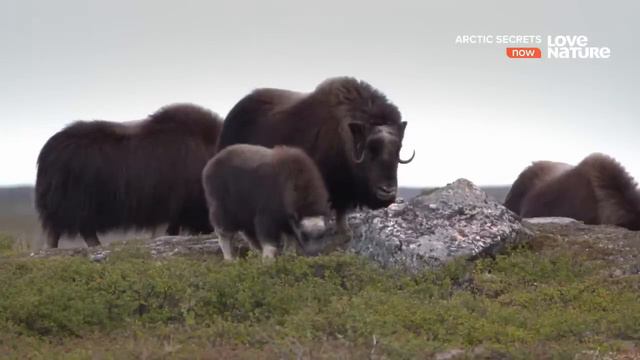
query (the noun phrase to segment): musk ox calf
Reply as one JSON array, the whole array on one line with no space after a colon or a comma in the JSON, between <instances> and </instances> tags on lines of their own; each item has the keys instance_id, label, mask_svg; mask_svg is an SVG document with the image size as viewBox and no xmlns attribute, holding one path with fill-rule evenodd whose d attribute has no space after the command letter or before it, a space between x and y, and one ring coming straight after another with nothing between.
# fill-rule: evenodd
<instances>
[{"instance_id":1,"label":"musk ox calf","mask_svg":"<svg viewBox=\"0 0 640 360\"><path fill-rule=\"evenodd\" d=\"M328 195L321 176L315 164L302 150L290 147L280 146L270 149L260 146L241 144L228 147L218 153L206 166L203 172L203 184L209 209L211 223L219 236L224 258L228 260L234 259L231 242L234 235L240 232L252 248L261 252L264 258L274 258L288 240L293 237L300 248L305 249L306 244L322 235L326 229L324 216L329 215Z\"/></svg>"},{"instance_id":2,"label":"musk ox calf","mask_svg":"<svg viewBox=\"0 0 640 360\"><path fill-rule=\"evenodd\" d=\"M345 212L358 206L363 206L375 209L387 206L394 202L397 190L397 166L411 161L415 152L409 160L400 160L400 151L407 123L402 121L400 112L383 94L365 82L346 77L327 79L311 93L302 93L278 89L257 89L236 104L225 119L220 141L219 150L234 144L245 143L265 146L286 145L302 148L316 163L328 189L332 208L336 210L338 226L342 231L346 231Z\"/></svg>"},{"instance_id":3,"label":"musk ox calf","mask_svg":"<svg viewBox=\"0 0 640 360\"><path fill-rule=\"evenodd\" d=\"M634 180L617 161L607 155L599 154L591 154L576 166L558 162L544 161L535 162L521 173L515 182L506 198L505 206L523 217L536 217L557 216L574 218L589 224L607 224L620 226L633 230L640 230L640 192Z\"/></svg>"},{"instance_id":4,"label":"musk ox calf","mask_svg":"<svg viewBox=\"0 0 640 360\"><path fill-rule=\"evenodd\" d=\"M49 247L57 247L61 235L81 235L88 246L100 245L97 234L116 229L149 229L168 222L167 234L175 235L183 228L191 233L208 233L213 231L208 220L208 213L201 183L201 173L206 163L215 153L222 123L218 115L195 105L177 104L161 109L144 120L121 123L102 121L80 121L73 123L51 137L39 153L36 186L36 205Z\"/></svg>"}]
</instances>

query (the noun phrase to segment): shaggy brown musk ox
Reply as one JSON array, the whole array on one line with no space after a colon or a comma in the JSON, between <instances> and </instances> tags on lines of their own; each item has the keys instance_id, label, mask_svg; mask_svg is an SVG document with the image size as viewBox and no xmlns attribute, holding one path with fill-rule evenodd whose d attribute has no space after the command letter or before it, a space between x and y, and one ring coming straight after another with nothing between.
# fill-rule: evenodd
<instances>
[{"instance_id":1,"label":"shaggy brown musk ox","mask_svg":"<svg viewBox=\"0 0 640 360\"><path fill-rule=\"evenodd\" d=\"M206 163L215 153L222 123L220 116L192 104L175 104L161 109L144 120L122 123L103 121L77 121L52 136L39 153L36 186L36 205L49 247L57 247L61 235L81 235L89 247L99 245L97 234L116 229L149 229L168 222L167 234L176 235L181 227L191 233L208 233L213 231L208 220L208 213L201 183L201 173Z\"/></svg>"},{"instance_id":2,"label":"shaggy brown musk ox","mask_svg":"<svg viewBox=\"0 0 640 360\"><path fill-rule=\"evenodd\" d=\"M257 89L238 102L229 113L225 120L219 144L220 150L234 144L245 143L265 146L286 145L302 148L316 163L323 177L330 196L331 206L336 210L339 229L346 231L345 215L348 210L362 205L374 209L388 206L395 200L397 189L397 163L408 163L414 158L404 161L400 160L400 151L407 123L402 121L399 110L380 92L367 83L348 77L327 79L311 93L302 93L278 89Z\"/></svg>"},{"instance_id":3,"label":"shaggy brown musk ox","mask_svg":"<svg viewBox=\"0 0 640 360\"><path fill-rule=\"evenodd\" d=\"M224 258L229 260L234 258L230 240L240 231L251 247L262 252L264 258L274 258L291 236L295 239L304 252L305 244L323 234L326 228L324 218L329 215L328 195L321 176L313 161L300 149L278 145L272 149L254 145L241 144L227 147L210 160L203 171L203 184L210 213L210 221L219 236Z\"/></svg>"},{"instance_id":4,"label":"shaggy brown musk ox","mask_svg":"<svg viewBox=\"0 0 640 360\"><path fill-rule=\"evenodd\" d=\"M619 163L609 156L595 153L589 156L576 166L558 162L542 161L535 162L521 173L515 182L506 198L505 206L523 217L538 217L557 216L574 218L589 224L604 224L617 225L633 230L640 230L640 192L634 180Z\"/></svg>"}]
</instances>

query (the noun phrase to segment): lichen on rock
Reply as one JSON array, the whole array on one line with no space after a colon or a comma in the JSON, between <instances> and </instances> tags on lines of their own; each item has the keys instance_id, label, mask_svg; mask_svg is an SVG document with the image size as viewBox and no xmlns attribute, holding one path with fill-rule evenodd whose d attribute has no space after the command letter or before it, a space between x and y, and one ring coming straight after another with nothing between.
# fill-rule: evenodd
<instances>
[{"instance_id":1,"label":"lichen on rock","mask_svg":"<svg viewBox=\"0 0 640 360\"><path fill-rule=\"evenodd\" d=\"M529 233L521 223L519 217L495 201L468 180L460 179L444 187L407 201L400 199L387 208L373 211L369 210L356 213L350 216L349 221L352 231L351 251L371 259L384 266L402 267L412 271L417 271L438 266L460 257L468 258L485 254L494 254L501 249L527 237Z\"/></svg>"}]
</instances>

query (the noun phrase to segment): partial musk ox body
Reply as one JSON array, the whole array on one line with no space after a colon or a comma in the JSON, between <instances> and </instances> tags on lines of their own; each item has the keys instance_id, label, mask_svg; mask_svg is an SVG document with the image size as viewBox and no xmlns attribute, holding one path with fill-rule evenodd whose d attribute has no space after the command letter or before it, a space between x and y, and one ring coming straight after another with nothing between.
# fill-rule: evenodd
<instances>
[{"instance_id":1,"label":"partial musk ox body","mask_svg":"<svg viewBox=\"0 0 640 360\"><path fill-rule=\"evenodd\" d=\"M523 217L538 217L557 216L574 218L589 224L608 224L621 226L633 230L640 230L640 191L633 179L620 164L610 157L602 154L592 154L576 166L556 162L544 161L535 162L521 173L513 185L505 201L505 206Z\"/></svg>"},{"instance_id":2,"label":"partial musk ox body","mask_svg":"<svg viewBox=\"0 0 640 360\"><path fill-rule=\"evenodd\" d=\"M395 200L397 189L397 163L406 163L412 160L400 161L399 155L407 122L402 122L398 108L390 103L384 95L365 82L346 77L326 80L309 94L277 89L257 89L236 104L225 120L220 140L219 149L238 143L255 144L270 147L277 145L287 145L302 148L316 163L323 177L330 196L331 206L336 210L338 225L342 230L346 230L345 215L348 210L358 206L364 206L374 209L388 206Z\"/></svg>"},{"instance_id":3,"label":"partial musk ox body","mask_svg":"<svg viewBox=\"0 0 640 360\"><path fill-rule=\"evenodd\" d=\"M127 123L100 121L78 121L68 126L50 138L39 153L36 186L36 205L49 247L57 247L60 236L81 234L88 246L100 245L97 234L116 229L148 229L168 222L167 234L176 235L181 227L192 233L207 233L212 231L208 220L206 204L201 184L201 173L206 163L215 153L222 123L218 115L197 106L188 104L175 104L161 109L146 119Z\"/></svg>"},{"instance_id":4,"label":"partial musk ox body","mask_svg":"<svg viewBox=\"0 0 640 360\"><path fill-rule=\"evenodd\" d=\"M225 259L233 259L231 240L237 232L241 232L254 250L262 251L263 257L270 258L275 256L286 241L292 237L296 239L299 246L304 250L305 244L323 234L326 230L324 218L329 212L328 195L321 176L313 161L300 149L282 146L277 146L272 149L260 146L241 144L228 147L221 151L208 163L203 172L203 184L210 213L210 221L218 234Z\"/></svg>"}]
</instances>

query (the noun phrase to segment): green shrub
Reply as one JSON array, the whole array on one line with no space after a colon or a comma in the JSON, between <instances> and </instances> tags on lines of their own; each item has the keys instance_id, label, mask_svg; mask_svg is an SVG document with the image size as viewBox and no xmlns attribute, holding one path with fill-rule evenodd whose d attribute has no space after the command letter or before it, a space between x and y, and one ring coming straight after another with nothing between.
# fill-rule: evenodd
<instances>
[{"instance_id":1,"label":"green shrub","mask_svg":"<svg viewBox=\"0 0 640 360\"><path fill-rule=\"evenodd\" d=\"M13 254L14 252L14 246L15 242L14 238L6 234L0 233L0 256Z\"/></svg>"},{"instance_id":2,"label":"green shrub","mask_svg":"<svg viewBox=\"0 0 640 360\"><path fill-rule=\"evenodd\" d=\"M372 351L395 358L411 358L451 348L482 349L493 352L545 357L588 349L616 349L620 340L640 340L640 278L632 276L615 280L602 275L607 263L582 256L574 250L552 243L541 250L521 248L504 255L471 263L459 261L438 270L411 275L399 271L383 270L354 256L338 255L309 258L286 256L266 265L256 255L230 264L208 258L175 258L155 260L135 246L125 247L100 264L82 258L68 257L45 259L6 258L0 262L0 353L17 343L25 346L12 350L25 357L28 351L60 351L67 343L87 343L77 348L79 357L93 357L95 350L102 354L142 356L133 348L139 346L160 351L159 338L179 344L175 351L187 357L204 355L203 349L241 349L248 358L257 350L280 358L283 353L296 354L300 351L321 351L322 345L345 356L368 356ZM118 344L127 339L131 347L126 349L99 345L106 338Z\"/></svg>"}]
</instances>

